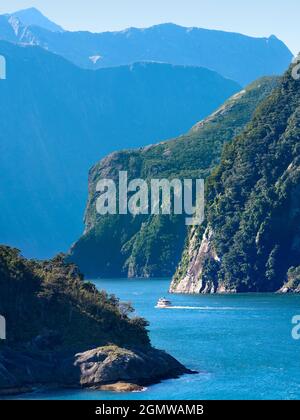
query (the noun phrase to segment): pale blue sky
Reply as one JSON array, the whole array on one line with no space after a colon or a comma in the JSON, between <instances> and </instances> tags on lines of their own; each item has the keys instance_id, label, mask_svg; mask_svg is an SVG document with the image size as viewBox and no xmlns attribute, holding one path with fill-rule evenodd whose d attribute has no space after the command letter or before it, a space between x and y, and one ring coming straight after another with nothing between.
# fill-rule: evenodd
<instances>
[{"instance_id":1,"label":"pale blue sky","mask_svg":"<svg viewBox=\"0 0 300 420\"><path fill-rule=\"evenodd\" d=\"M186 26L193 26L237 32L253 36L267 36L274 34L285 42L294 53L300 52L300 26L299 22L300 10L300 0L166 0L0 0L0 13L11 12L22 8L35 7L39 9L52 20L69 30L87 30L95 32L100 32L108 30L119 30L132 26L145 27L164 22L171 22Z\"/></svg>"}]
</instances>

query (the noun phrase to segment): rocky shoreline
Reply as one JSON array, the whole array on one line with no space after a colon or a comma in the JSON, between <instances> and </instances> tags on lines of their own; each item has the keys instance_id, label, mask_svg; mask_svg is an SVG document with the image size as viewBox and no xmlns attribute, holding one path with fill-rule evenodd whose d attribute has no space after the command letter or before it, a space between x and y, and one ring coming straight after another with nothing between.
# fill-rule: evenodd
<instances>
[{"instance_id":1,"label":"rocky shoreline","mask_svg":"<svg viewBox=\"0 0 300 420\"><path fill-rule=\"evenodd\" d=\"M176 378L182 375L195 373L186 368L170 355L163 351L155 349L149 346L142 349L127 349L112 345L97 348L73 355L60 353L28 350L18 351L5 347L0 351L0 396L9 396L27 393L39 388L81 388L105 391L124 392L131 392L142 391L145 387L166 379Z\"/></svg>"},{"instance_id":2,"label":"rocky shoreline","mask_svg":"<svg viewBox=\"0 0 300 420\"><path fill-rule=\"evenodd\" d=\"M146 386L192 372L167 353L152 347L147 329L148 323L144 318L133 316L134 308L127 302L122 302L115 296L99 290L92 283L86 282L76 266L64 263L64 256L60 255L49 261L27 260L20 255L19 251L0 245L0 312L6 319L6 340L0 340L0 395L19 394L37 389L82 388L125 392L141 390Z\"/></svg>"}]
</instances>

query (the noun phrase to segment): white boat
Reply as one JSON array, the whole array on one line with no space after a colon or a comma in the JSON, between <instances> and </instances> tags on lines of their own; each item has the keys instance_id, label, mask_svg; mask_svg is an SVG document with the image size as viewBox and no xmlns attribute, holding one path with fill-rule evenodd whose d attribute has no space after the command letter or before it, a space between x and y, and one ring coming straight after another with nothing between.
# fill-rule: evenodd
<instances>
[{"instance_id":1,"label":"white boat","mask_svg":"<svg viewBox=\"0 0 300 420\"><path fill-rule=\"evenodd\" d=\"M156 306L154 307L158 309L163 309L172 307L172 305L171 301L170 301L165 298L160 298L158 301Z\"/></svg>"}]
</instances>

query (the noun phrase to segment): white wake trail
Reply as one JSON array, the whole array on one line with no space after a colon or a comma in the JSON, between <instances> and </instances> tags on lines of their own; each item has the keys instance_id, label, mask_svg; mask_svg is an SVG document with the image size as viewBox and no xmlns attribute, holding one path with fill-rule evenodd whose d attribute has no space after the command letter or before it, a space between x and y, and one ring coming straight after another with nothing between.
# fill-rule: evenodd
<instances>
[{"instance_id":1,"label":"white wake trail","mask_svg":"<svg viewBox=\"0 0 300 420\"><path fill-rule=\"evenodd\" d=\"M170 306L172 307L158 308L156 309L160 309L179 310L196 310L205 311L222 310L235 310L239 308L225 307L201 307L183 306Z\"/></svg>"}]
</instances>

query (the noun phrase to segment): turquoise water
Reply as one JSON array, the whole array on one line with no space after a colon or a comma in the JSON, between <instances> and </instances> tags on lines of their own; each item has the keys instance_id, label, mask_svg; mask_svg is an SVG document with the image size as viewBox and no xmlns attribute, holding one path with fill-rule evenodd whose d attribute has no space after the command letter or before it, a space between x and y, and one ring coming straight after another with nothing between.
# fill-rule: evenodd
<instances>
[{"instance_id":1,"label":"turquoise water","mask_svg":"<svg viewBox=\"0 0 300 420\"><path fill-rule=\"evenodd\" d=\"M197 375L187 375L175 380L169 380L148 388L145 392L118 394L107 392L85 391L66 391L43 394L32 394L27 398L60 399L89 399L93 400L122 399L288 399L300 399L300 342L292 339L292 317L300 312L300 296L260 295L215 296L170 295L173 305L186 308L159 310L154 308L158 298L167 295L169 280L100 280L95 282L97 286L115 294L123 300L132 302L138 314L150 320L150 333L153 345L166 350L189 368L201 372Z\"/></svg>"}]
</instances>

